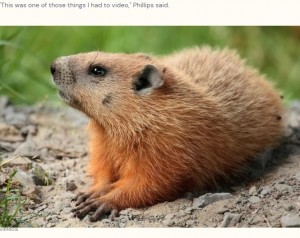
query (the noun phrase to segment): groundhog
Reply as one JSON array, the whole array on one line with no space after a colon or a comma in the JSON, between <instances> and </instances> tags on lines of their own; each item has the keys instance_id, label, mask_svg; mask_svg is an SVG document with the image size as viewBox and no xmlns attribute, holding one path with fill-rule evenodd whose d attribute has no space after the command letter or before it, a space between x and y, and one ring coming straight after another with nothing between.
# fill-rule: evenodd
<instances>
[{"instance_id":1,"label":"groundhog","mask_svg":"<svg viewBox=\"0 0 300 238\"><path fill-rule=\"evenodd\" d=\"M283 109L281 96L264 77L243 62L235 52L227 49L221 50L214 50L208 47L196 48L187 49L164 57L158 57L139 53L133 54L93 52L61 57L55 60L51 66L51 72L60 94L67 104L83 112L89 117L90 153L91 158L88 168L88 173L93 179L93 184L87 193L81 193L77 198L77 206L73 211L76 217L82 218L92 211L91 221L100 220L106 213L112 217L116 216L120 210L131 207L138 208L155 204L164 201L171 201L181 196L188 191L196 191L200 192L217 185L219 181L229 178L258 154L269 148L276 146L283 132Z\"/></svg>"}]
</instances>

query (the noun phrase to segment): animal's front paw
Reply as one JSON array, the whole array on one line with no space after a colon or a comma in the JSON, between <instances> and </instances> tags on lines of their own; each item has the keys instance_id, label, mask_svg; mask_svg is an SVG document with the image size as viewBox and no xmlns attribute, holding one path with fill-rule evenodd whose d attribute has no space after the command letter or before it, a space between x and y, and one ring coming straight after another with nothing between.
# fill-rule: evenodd
<instances>
[{"instance_id":1,"label":"animal's front paw","mask_svg":"<svg viewBox=\"0 0 300 238\"><path fill-rule=\"evenodd\" d=\"M87 214L91 212L93 213L90 219L91 223L101 219L105 214L110 214L109 219L113 219L114 217L118 216L118 210L116 206L110 202L108 201L103 201L100 197L94 198L90 195L92 194L86 193L88 194L81 194L78 196L76 206L72 211L74 214L74 216L80 218L78 219L83 219Z\"/></svg>"}]
</instances>

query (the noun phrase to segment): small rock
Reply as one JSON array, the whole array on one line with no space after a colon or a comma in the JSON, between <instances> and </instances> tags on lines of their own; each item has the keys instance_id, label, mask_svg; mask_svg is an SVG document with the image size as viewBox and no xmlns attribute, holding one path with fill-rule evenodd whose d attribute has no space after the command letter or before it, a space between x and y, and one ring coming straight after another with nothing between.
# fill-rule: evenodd
<instances>
[{"instance_id":1,"label":"small rock","mask_svg":"<svg viewBox=\"0 0 300 238\"><path fill-rule=\"evenodd\" d=\"M56 215L51 215L46 217L46 221L52 221L58 218Z\"/></svg>"},{"instance_id":2,"label":"small rock","mask_svg":"<svg viewBox=\"0 0 300 238\"><path fill-rule=\"evenodd\" d=\"M281 219L281 223L282 227L300 227L300 214L289 214L287 215L282 217Z\"/></svg>"},{"instance_id":3,"label":"small rock","mask_svg":"<svg viewBox=\"0 0 300 238\"><path fill-rule=\"evenodd\" d=\"M66 184L66 191L73 191L77 189L77 186L74 181L67 181Z\"/></svg>"},{"instance_id":4,"label":"small rock","mask_svg":"<svg viewBox=\"0 0 300 238\"><path fill-rule=\"evenodd\" d=\"M166 220L169 220L174 218L175 216L175 214L167 214L165 217Z\"/></svg>"},{"instance_id":5,"label":"small rock","mask_svg":"<svg viewBox=\"0 0 300 238\"><path fill-rule=\"evenodd\" d=\"M54 186L49 186L48 191L49 192L53 191L55 189Z\"/></svg>"},{"instance_id":6,"label":"small rock","mask_svg":"<svg viewBox=\"0 0 300 238\"><path fill-rule=\"evenodd\" d=\"M124 228L126 225L126 223L119 223L119 227L122 228Z\"/></svg>"},{"instance_id":7,"label":"small rock","mask_svg":"<svg viewBox=\"0 0 300 238\"><path fill-rule=\"evenodd\" d=\"M2 150L3 152L3 150L8 152L12 152L16 150L16 149L19 145L19 143L9 143L11 142L0 141L0 151Z\"/></svg>"},{"instance_id":8,"label":"small rock","mask_svg":"<svg viewBox=\"0 0 300 238\"><path fill-rule=\"evenodd\" d=\"M284 184L275 184L275 189L282 193L282 194L287 193L291 193L293 192L293 188L291 186Z\"/></svg>"},{"instance_id":9,"label":"small rock","mask_svg":"<svg viewBox=\"0 0 300 238\"><path fill-rule=\"evenodd\" d=\"M55 218L52 218L51 223L55 223L54 224L60 221L59 220L57 217L53 217Z\"/></svg>"},{"instance_id":10,"label":"small rock","mask_svg":"<svg viewBox=\"0 0 300 238\"><path fill-rule=\"evenodd\" d=\"M27 139L26 142L22 143L16 150L14 153L15 155L26 156L24 157L34 158L38 158L40 154L40 150L39 152L37 144L30 139Z\"/></svg>"},{"instance_id":11,"label":"small rock","mask_svg":"<svg viewBox=\"0 0 300 238\"><path fill-rule=\"evenodd\" d=\"M48 228L54 227L56 225L53 223L47 223L46 226Z\"/></svg>"},{"instance_id":12,"label":"small rock","mask_svg":"<svg viewBox=\"0 0 300 238\"><path fill-rule=\"evenodd\" d=\"M285 183L285 179L284 178L280 178L282 179L277 180L277 184L284 184Z\"/></svg>"},{"instance_id":13,"label":"small rock","mask_svg":"<svg viewBox=\"0 0 300 238\"><path fill-rule=\"evenodd\" d=\"M36 135L38 130L37 131L37 127L34 125L27 125L29 126L22 127L21 132L21 134L25 137L29 135Z\"/></svg>"},{"instance_id":14,"label":"small rock","mask_svg":"<svg viewBox=\"0 0 300 238\"><path fill-rule=\"evenodd\" d=\"M13 126L1 123L0 124L0 141L13 142L20 142L24 141L24 139L19 130L18 130Z\"/></svg>"},{"instance_id":15,"label":"small rock","mask_svg":"<svg viewBox=\"0 0 300 238\"><path fill-rule=\"evenodd\" d=\"M13 108L12 107L8 107L6 110L5 117L5 121L11 125L18 126L16 127L20 128L28 124L28 118L26 114L21 112L15 112Z\"/></svg>"},{"instance_id":16,"label":"small rock","mask_svg":"<svg viewBox=\"0 0 300 238\"><path fill-rule=\"evenodd\" d=\"M23 193L23 194L27 196L31 199L36 203L41 203L43 199L43 195L42 191L39 186L35 186L35 187L28 189L24 190Z\"/></svg>"},{"instance_id":17,"label":"small rock","mask_svg":"<svg viewBox=\"0 0 300 238\"><path fill-rule=\"evenodd\" d=\"M19 156L14 156L9 158L8 158L3 161L6 165L6 163L12 165L20 165L29 166L33 163L28 158Z\"/></svg>"},{"instance_id":18,"label":"small rock","mask_svg":"<svg viewBox=\"0 0 300 238\"><path fill-rule=\"evenodd\" d=\"M257 190L256 186L252 186L249 190L249 195L257 195Z\"/></svg>"},{"instance_id":19,"label":"small rock","mask_svg":"<svg viewBox=\"0 0 300 238\"><path fill-rule=\"evenodd\" d=\"M271 188L267 186L265 186L260 193L260 195L265 196L271 192Z\"/></svg>"},{"instance_id":20,"label":"small rock","mask_svg":"<svg viewBox=\"0 0 300 238\"><path fill-rule=\"evenodd\" d=\"M194 220L187 220L186 222L186 226L192 226L197 222Z\"/></svg>"},{"instance_id":21,"label":"small rock","mask_svg":"<svg viewBox=\"0 0 300 238\"><path fill-rule=\"evenodd\" d=\"M229 199L233 197L230 193L208 193L206 194L201 196L193 199L193 207L196 208L202 208L214 202L222 200Z\"/></svg>"},{"instance_id":22,"label":"small rock","mask_svg":"<svg viewBox=\"0 0 300 238\"><path fill-rule=\"evenodd\" d=\"M300 172L298 172L295 176L295 177L299 182L300 180Z\"/></svg>"},{"instance_id":23,"label":"small rock","mask_svg":"<svg viewBox=\"0 0 300 238\"><path fill-rule=\"evenodd\" d=\"M66 214L71 212L72 208L70 207L67 207L63 208L63 213L65 213Z\"/></svg>"},{"instance_id":24,"label":"small rock","mask_svg":"<svg viewBox=\"0 0 300 238\"><path fill-rule=\"evenodd\" d=\"M184 212L186 215L190 215L192 213L193 209L192 207L189 207L185 209Z\"/></svg>"},{"instance_id":25,"label":"small rock","mask_svg":"<svg viewBox=\"0 0 300 238\"><path fill-rule=\"evenodd\" d=\"M224 218L220 226L221 227L233 227L240 221L241 215L242 214L235 214L229 213L225 213Z\"/></svg>"},{"instance_id":26,"label":"small rock","mask_svg":"<svg viewBox=\"0 0 300 238\"><path fill-rule=\"evenodd\" d=\"M120 211L119 214L121 215L128 216L126 215L130 214L131 210L130 207L129 209L125 209Z\"/></svg>"},{"instance_id":27,"label":"small rock","mask_svg":"<svg viewBox=\"0 0 300 238\"><path fill-rule=\"evenodd\" d=\"M170 219L166 219L162 221L163 224L170 227L170 226L174 225L174 221Z\"/></svg>"},{"instance_id":28,"label":"small rock","mask_svg":"<svg viewBox=\"0 0 300 238\"><path fill-rule=\"evenodd\" d=\"M259 203L260 202L260 198L256 196L252 196L248 199L249 201L249 202L254 204L255 203Z\"/></svg>"},{"instance_id":29,"label":"small rock","mask_svg":"<svg viewBox=\"0 0 300 238\"><path fill-rule=\"evenodd\" d=\"M45 204L41 206L34 210L37 212L39 212L47 208L47 205Z\"/></svg>"},{"instance_id":30,"label":"small rock","mask_svg":"<svg viewBox=\"0 0 300 238\"><path fill-rule=\"evenodd\" d=\"M40 218L35 221L37 222L35 222L37 227L44 227L45 223L46 222L42 219L44 218Z\"/></svg>"},{"instance_id":31,"label":"small rock","mask_svg":"<svg viewBox=\"0 0 300 238\"><path fill-rule=\"evenodd\" d=\"M187 215L185 212L186 211L179 211L176 213L176 217L180 217L178 218L183 217Z\"/></svg>"},{"instance_id":32,"label":"small rock","mask_svg":"<svg viewBox=\"0 0 300 238\"><path fill-rule=\"evenodd\" d=\"M229 211L229 208L225 206L223 207L221 207L221 208L217 210L217 214L223 214Z\"/></svg>"},{"instance_id":33,"label":"small rock","mask_svg":"<svg viewBox=\"0 0 300 238\"><path fill-rule=\"evenodd\" d=\"M291 204L287 203L286 202L283 206L286 211L290 211L294 209L294 206Z\"/></svg>"},{"instance_id":34,"label":"small rock","mask_svg":"<svg viewBox=\"0 0 300 238\"><path fill-rule=\"evenodd\" d=\"M56 214L60 214L63 209L64 207L65 209L65 203L60 202L56 202L54 205L53 212Z\"/></svg>"},{"instance_id":35,"label":"small rock","mask_svg":"<svg viewBox=\"0 0 300 238\"><path fill-rule=\"evenodd\" d=\"M14 179L15 179L22 185L25 190L29 189L29 190L34 188L36 187L31 176L27 173L19 169L18 169L14 177Z\"/></svg>"}]
</instances>

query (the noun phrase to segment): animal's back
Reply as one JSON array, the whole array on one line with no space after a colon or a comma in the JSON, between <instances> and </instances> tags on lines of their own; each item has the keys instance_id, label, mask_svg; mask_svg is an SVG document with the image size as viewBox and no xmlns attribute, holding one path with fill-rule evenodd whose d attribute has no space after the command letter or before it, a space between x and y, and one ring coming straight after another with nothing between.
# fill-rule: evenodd
<instances>
[{"instance_id":1,"label":"animal's back","mask_svg":"<svg viewBox=\"0 0 300 238\"><path fill-rule=\"evenodd\" d=\"M278 138L282 135L283 125L281 119L283 112L282 99L278 92L273 88L272 84L268 81L254 69L246 65L234 51L228 50L213 50L207 46L203 48L195 48L184 50L166 57L162 59L166 64L179 70L190 76L186 78L194 83L195 88L200 88L213 98L221 107L222 113L226 119L226 124L230 125L227 129L231 130L231 135L243 150L245 156L248 148L250 155L255 151L262 151L270 146Z\"/></svg>"}]
</instances>

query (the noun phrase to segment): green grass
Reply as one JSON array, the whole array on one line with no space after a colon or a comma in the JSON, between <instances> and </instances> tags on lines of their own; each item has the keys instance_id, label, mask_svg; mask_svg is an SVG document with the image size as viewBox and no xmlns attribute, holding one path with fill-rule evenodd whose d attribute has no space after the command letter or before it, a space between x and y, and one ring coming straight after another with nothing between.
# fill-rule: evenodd
<instances>
[{"instance_id":1,"label":"green grass","mask_svg":"<svg viewBox=\"0 0 300 238\"><path fill-rule=\"evenodd\" d=\"M0 190L0 227L18 227L20 224L24 222L22 218L22 209L26 202L26 199L22 197L19 190L12 187L12 180L16 173L16 171L14 171L10 176L5 187Z\"/></svg>"},{"instance_id":2,"label":"green grass","mask_svg":"<svg viewBox=\"0 0 300 238\"><path fill-rule=\"evenodd\" d=\"M235 49L252 65L259 69L262 73L275 82L278 88L282 90L288 99L300 98L300 27L295 27L0 27L0 95L8 95L14 102L28 104L46 100L53 102L58 100L55 89L52 84L48 66L55 57L95 50L115 52L142 52L158 54L166 54L186 47L208 45L219 48L228 47Z\"/></svg>"}]
</instances>

